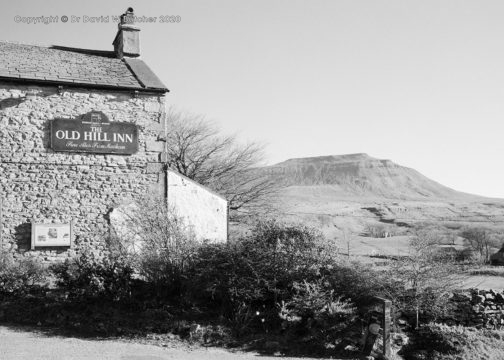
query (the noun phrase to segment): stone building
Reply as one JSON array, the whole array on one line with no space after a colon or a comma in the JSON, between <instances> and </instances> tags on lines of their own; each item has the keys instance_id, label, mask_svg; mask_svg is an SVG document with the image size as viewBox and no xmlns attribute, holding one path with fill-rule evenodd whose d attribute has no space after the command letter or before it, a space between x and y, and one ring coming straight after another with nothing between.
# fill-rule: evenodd
<instances>
[{"instance_id":1,"label":"stone building","mask_svg":"<svg viewBox=\"0 0 504 360\"><path fill-rule=\"evenodd\" d=\"M104 239L110 231L110 213L114 208L130 202L139 201L149 192L169 197L168 179L183 179L179 175L169 172L165 165L166 151L165 97L168 89L139 57L139 29L125 20L123 15L114 43L114 51L98 51L55 46L42 46L0 42L0 236L1 246L21 252L29 251L50 261L58 257L70 256L85 243L97 249L105 248ZM226 241L227 227L226 201L199 185L194 184L185 196L180 197L180 187L175 189L175 198L194 202L180 207L187 213L181 213L201 239L210 238L215 241ZM212 228L210 236L204 232ZM198 196L193 196L197 187Z\"/></svg>"}]
</instances>

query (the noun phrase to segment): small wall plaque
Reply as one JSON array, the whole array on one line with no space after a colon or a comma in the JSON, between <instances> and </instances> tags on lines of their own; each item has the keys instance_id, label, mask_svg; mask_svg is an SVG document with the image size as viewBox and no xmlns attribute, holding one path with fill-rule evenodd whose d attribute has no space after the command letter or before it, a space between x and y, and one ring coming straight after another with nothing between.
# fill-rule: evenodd
<instances>
[{"instance_id":1,"label":"small wall plaque","mask_svg":"<svg viewBox=\"0 0 504 360\"><path fill-rule=\"evenodd\" d=\"M71 247L72 243L73 233L73 226L72 222L64 224L46 224L36 223L32 220L32 231L31 248L32 250L38 247Z\"/></svg>"}]
</instances>

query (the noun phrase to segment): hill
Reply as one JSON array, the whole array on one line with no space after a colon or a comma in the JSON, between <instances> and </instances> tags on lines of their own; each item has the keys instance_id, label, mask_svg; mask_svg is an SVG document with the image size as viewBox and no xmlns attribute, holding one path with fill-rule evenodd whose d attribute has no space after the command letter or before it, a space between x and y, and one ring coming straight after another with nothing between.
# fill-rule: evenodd
<instances>
[{"instance_id":1,"label":"hill","mask_svg":"<svg viewBox=\"0 0 504 360\"><path fill-rule=\"evenodd\" d=\"M351 154L291 159L259 170L270 175L283 187L279 195L279 209L285 219L289 221L301 222L319 228L330 238L342 239L344 232L358 237L362 243L356 247L370 249L375 245L370 244L370 228L385 228L386 235L407 235L409 230L419 225L432 226L455 234L464 226L487 226L501 229L504 225L504 200L487 198L475 195L459 192L430 179L413 169L399 165L389 160L376 159L366 154Z\"/></svg>"},{"instance_id":2,"label":"hill","mask_svg":"<svg viewBox=\"0 0 504 360\"><path fill-rule=\"evenodd\" d=\"M281 183L286 186L327 186L331 192L344 196L372 196L380 198L401 199L473 199L477 196L459 192L442 185L424 176L417 171L397 164L389 160L376 159L366 154L359 154L339 155L291 159L275 165L263 168L263 171L273 176Z\"/></svg>"}]
</instances>

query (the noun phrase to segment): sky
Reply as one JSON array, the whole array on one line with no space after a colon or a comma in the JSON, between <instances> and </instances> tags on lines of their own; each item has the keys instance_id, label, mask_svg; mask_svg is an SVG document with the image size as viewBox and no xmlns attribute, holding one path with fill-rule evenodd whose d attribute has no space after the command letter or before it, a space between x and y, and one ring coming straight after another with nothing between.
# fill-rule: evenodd
<instances>
[{"instance_id":1,"label":"sky","mask_svg":"<svg viewBox=\"0 0 504 360\"><path fill-rule=\"evenodd\" d=\"M292 158L355 153L366 153L373 157L391 160L401 165L413 168L432 179L457 190L492 197L504 197L504 2L483 0L253 0L102 1L90 0L85 2L20 0L3 5L0 14L0 39L28 43L49 44L110 51L117 28L111 16L121 14L130 6L134 8L136 16L155 17L155 21L136 23L140 28L141 56L169 89L166 102L180 110L203 115L219 125L224 133L235 133L243 141L256 141L266 144L267 163L272 164ZM58 16L58 22L27 24L27 17ZM108 22L91 22L90 17L109 17ZM168 16L179 16L180 22L165 22ZM68 16L68 22L62 22L61 16Z\"/></svg>"}]
</instances>

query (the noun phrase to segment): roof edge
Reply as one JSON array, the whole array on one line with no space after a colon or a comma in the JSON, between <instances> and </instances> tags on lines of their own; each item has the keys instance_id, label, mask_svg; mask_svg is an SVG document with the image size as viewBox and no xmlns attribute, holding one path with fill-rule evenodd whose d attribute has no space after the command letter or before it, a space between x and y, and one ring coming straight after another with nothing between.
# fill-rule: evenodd
<instances>
[{"instance_id":1,"label":"roof edge","mask_svg":"<svg viewBox=\"0 0 504 360\"><path fill-rule=\"evenodd\" d=\"M224 196L211 189L207 186L200 183L188 177L169 167L165 171L173 173L187 181L192 183L212 194L217 197L221 198L223 200L228 201Z\"/></svg>"},{"instance_id":2,"label":"roof edge","mask_svg":"<svg viewBox=\"0 0 504 360\"><path fill-rule=\"evenodd\" d=\"M94 84L74 82L70 83L70 82L51 80L37 79L29 79L13 77L4 77L0 76L0 81L3 81L11 83L25 83L40 84L50 86L61 86L75 88L81 88L103 90L128 91L136 91L144 93L151 93L164 94L170 91L166 88L143 88L119 86L100 84Z\"/></svg>"},{"instance_id":3,"label":"roof edge","mask_svg":"<svg viewBox=\"0 0 504 360\"><path fill-rule=\"evenodd\" d=\"M142 59L137 58L123 57L122 60L129 70L140 84L145 88L153 88L164 89L168 90L164 84L150 68Z\"/></svg>"}]
</instances>

